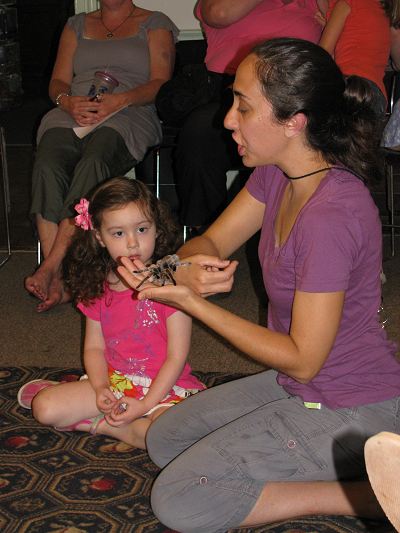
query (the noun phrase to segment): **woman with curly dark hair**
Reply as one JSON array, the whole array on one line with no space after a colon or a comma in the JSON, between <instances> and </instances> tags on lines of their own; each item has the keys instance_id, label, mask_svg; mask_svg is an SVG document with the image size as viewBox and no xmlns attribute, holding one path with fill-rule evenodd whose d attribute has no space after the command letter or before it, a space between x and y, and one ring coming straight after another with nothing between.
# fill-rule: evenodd
<instances>
[{"instance_id":1,"label":"woman with curly dark hair","mask_svg":"<svg viewBox=\"0 0 400 533\"><path fill-rule=\"evenodd\" d=\"M84 360L87 376L78 382L60 383L43 380L35 380L24 385L17 395L21 406L33 409L33 415L40 423L53 426L62 431L84 431L108 435L139 448L145 448L145 434L152 421L168 408L204 387L190 372L186 359L190 347L191 319L184 313L163 304L139 300L117 273L116 267L122 255L141 261L146 265L175 250L179 240L178 228L171 216L168 207L155 198L145 185L136 180L118 177L106 181L97 188L89 202L84 198L75 207L79 215L74 219L81 229L72 244L65 259L65 284L79 308L86 317ZM148 268L151 279L163 277L162 267L167 263L166 281L173 282L173 273L180 265L177 256L170 256L160 263Z\"/></svg>"}]
</instances>

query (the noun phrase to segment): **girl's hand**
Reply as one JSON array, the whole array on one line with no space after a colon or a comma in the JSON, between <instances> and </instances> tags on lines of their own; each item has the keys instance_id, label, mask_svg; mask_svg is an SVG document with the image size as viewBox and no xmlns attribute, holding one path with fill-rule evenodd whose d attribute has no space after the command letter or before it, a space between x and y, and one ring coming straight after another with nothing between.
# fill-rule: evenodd
<instances>
[{"instance_id":1,"label":"girl's hand","mask_svg":"<svg viewBox=\"0 0 400 533\"><path fill-rule=\"evenodd\" d=\"M96 404L99 411L105 414L110 414L115 407L118 401L115 397L111 390L107 387L103 387L96 390Z\"/></svg>"},{"instance_id":2,"label":"girl's hand","mask_svg":"<svg viewBox=\"0 0 400 533\"><path fill-rule=\"evenodd\" d=\"M117 427L130 423L146 414L149 409L147 407L144 400L138 400L134 398L126 397L122 397L113 407L111 411L105 417L106 421L112 426Z\"/></svg>"},{"instance_id":3,"label":"girl's hand","mask_svg":"<svg viewBox=\"0 0 400 533\"><path fill-rule=\"evenodd\" d=\"M148 268L145 264L138 260L132 261L126 257L121 257L120 260L123 266L120 266L116 269L128 286L136 290L140 291L147 287L152 286L156 286L149 281L144 281L149 278L150 272L146 269Z\"/></svg>"}]
</instances>

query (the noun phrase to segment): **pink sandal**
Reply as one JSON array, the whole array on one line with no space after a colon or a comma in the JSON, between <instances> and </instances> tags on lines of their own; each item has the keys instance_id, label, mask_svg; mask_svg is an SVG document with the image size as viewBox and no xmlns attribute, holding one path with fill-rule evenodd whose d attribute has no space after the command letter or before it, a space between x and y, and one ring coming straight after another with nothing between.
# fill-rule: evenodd
<instances>
[{"instance_id":1,"label":"pink sandal","mask_svg":"<svg viewBox=\"0 0 400 533\"><path fill-rule=\"evenodd\" d=\"M68 426L62 427L55 427L55 429L62 432L73 431L86 431L86 429L78 429L78 427L84 424L89 427L88 431L93 435L95 435L97 431L99 425L104 419L104 414L100 414L95 417L81 420L75 423Z\"/></svg>"},{"instance_id":2,"label":"pink sandal","mask_svg":"<svg viewBox=\"0 0 400 533\"><path fill-rule=\"evenodd\" d=\"M33 398L37 395L39 391L50 386L58 385L59 382L42 379L36 379L38 380L33 380L27 383L20 388L17 395L17 399L20 406L26 409L31 409L32 402Z\"/></svg>"}]
</instances>

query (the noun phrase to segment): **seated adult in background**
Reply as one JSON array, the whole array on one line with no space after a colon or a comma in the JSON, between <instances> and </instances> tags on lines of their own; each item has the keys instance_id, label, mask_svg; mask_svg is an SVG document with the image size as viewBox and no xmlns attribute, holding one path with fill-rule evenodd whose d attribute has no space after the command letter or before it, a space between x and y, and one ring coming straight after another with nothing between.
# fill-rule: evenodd
<instances>
[{"instance_id":1,"label":"seated adult in background","mask_svg":"<svg viewBox=\"0 0 400 533\"><path fill-rule=\"evenodd\" d=\"M247 183L219 218L200 236L188 241L178 252L181 260L188 263L175 271L176 286L155 287L143 284L138 298L160 301L192 315L248 356L266 365L268 370L203 391L163 414L151 427L145 438L151 459L163 469L152 488L152 508L166 527L187 533L220 533L239 526L253 526L311 514L331 514L384 517L367 480L364 459L364 445L369 436L381 431L400 432L400 363L395 359L396 347L388 338L378 318L381 296L382 231L379 213L365 182L379 173L379 162L373 158L378 117L357 92L363 82L355 77L344 78L331 56L322 48L305 40L273 39L258 46L238 67L233 87L234 102L225 120L245 165L256 168ZM261 229L259 255L268 302L268 326L258 325L228 311L201 296L230 291L237 262L226 259ZM146 274L135 272L143 268L141 263L124 257L118 271L135 288Z\"/></svg>"},{"instance_id":2,"label":"seated adult in background","mask_svg":"<svg viewBox=\"0 0 400 533\"><path fill-rule=\"evenodd\" d=\"M284 36L303 38L317 43L322 30L315 19L315 15L318 10L316 0L199 0L194 11L202 25L207 43L205 62L207 68L213 78L220 78L220 89L211 102L195 109L185 120L179 137L174 159L175 177L180 205L180 220L182 224L197 228L207 225L217 217L226 205L227 197L226 172L240 164L235 144L223 126L223 119L232 102L231 91L224 90L232 83L237 66L255 44L267 38Z\"/></svg>"},{"instance_id":3,"label":"seated adult in background","mask_svg":"<svg viewBox=\"0 0 400 533\"><path fill-rule=\"evenodd\" d=\"M381 145L389 149L400 150L400 101L398 98L391 110L391 114L386 124L383 132ZM400 71L400 20L397 20L391 27L391 35L390 68L396 71ZM399 88L399 84L398 80L399 74L391 74L397 76L397 80L394 80L396 84L394 98L397 99Z\"/></svg>"},{"instance_id":4,"label":"seated adult in background","mask_svg":"<svg viewBox=\"0 0 400 533\"><path fill-rule=\"evenodd\" d=\"M326 24L319 44L332 55L339 67L345 75L357 75L366 79L373 91L373 105L377 113L383 116L387 106L386 92L383 80L391 48L391 26L398 24L398 0L389 1L381 0L330 0L326 16Z\"/></svg>"},{"instance_id":5,"label":"seated adult in background","mask_svg":"<svg viewBox=\"0 0 400 533\"><path fill-rule=\"evenodd\" d=\"M154 105L155 97L161 85L170 78L173 70L177 28L168 17L159 12L152 12L134 5L130 0L100 0L100 9L93 12L75 15L68 20L61 36L58 52L49 87L49 96L58 106L45 115L38 129L38 144L33 171L31 213L35 217L44 260L34 274L25 279L25 288L40 300L37 311L44 311L68 298L63 289L60 266L75 228L74 223L74 205L95 186L110 176L123 175L142 159L149 147L158 143L161 138L161 129ZM94 102L88 95L95 71L106 71L120 83L112 94L105 94ZM73 130L75 126L93 126L110 114L118 112L80 140Z\"/></svg>"},{"instance_id":6,"label":"seated adult in background","mask_svg":"<svg viewBox=\"0 0 400 533\"><path fill-rule=\"evenodd\" d=\"M400 18L393 21L390 30L391 34L391 47L390 54L391 64L394 70L400 70ZM399 8L400 10L400 5Z\"/></svg>"}]
</instances>

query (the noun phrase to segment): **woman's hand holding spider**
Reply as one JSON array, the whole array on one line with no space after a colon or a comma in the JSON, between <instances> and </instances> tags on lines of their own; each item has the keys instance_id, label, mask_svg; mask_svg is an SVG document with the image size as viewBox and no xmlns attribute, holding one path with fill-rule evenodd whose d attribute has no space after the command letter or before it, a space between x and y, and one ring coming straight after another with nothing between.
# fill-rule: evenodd
<instances>
[{"instance_id":1,"label":"woman's hand holding spider","mask_svg":"<svg viewBox=\"0 0 400 533\"><path fill-rule=\"evenodd\" d=\"M231 291L234 280L234 274L238 265L237 261L224 260L214 256L201 254L197 254L186 258L183 260L190 262L190 266L186 268L178 268L174 276L178 285L184 285L190 288L197 294L203 297L207 297L219 293L225 293Z\"/></svg>"},{"instance_id":2,"label":"woman's hand holding spider","mask_svg":"<svg viewBox=\"0 0 400 533\"><path fill-rule=\"evenodd\" d=\"M234 274L238 265L238 261L223 260L213 256L203 255L199 254L194 256L186 258L174 271L170 273L178 286L185 286L200 296L205 297L218 293L230 292L234 279ZM118 268L119 273L132 288L142 291L150 287L158 287L164 283L158 279L155 283L151 283L152 279L149 270L139 261L132 262L127 258L121 258L121 262L124 266ZM170 302L156 298L145 296L150 299L156 299L165 303ZM132 272L132 276L125 277ZM162 291L165 297L166 291Z\"/></svg>"},{"instance_id":3,"label":"woman's hand holding spider","mask_svg":"<svg viewBox=\"0 0 400 533\"><path fill-rule=\"evenodd\" d=\"M133 262L125 257L120 259L123 266L118 266L118 272L128 285L134 289L139 290L138 298L141 300L148 299L154 300L175 307L184 311L187 309L188 301L191 296L196 296L194 292L182 285L177 286L172 284L161 286L150 282L150 280L145 281L148 276L148 272L142 272L144 264L137 260Z\"/></svg>"}]
</instances>

